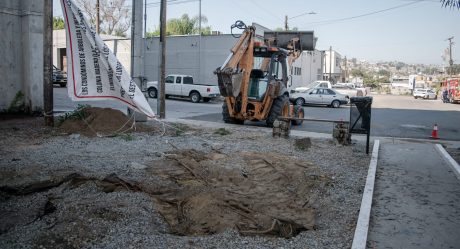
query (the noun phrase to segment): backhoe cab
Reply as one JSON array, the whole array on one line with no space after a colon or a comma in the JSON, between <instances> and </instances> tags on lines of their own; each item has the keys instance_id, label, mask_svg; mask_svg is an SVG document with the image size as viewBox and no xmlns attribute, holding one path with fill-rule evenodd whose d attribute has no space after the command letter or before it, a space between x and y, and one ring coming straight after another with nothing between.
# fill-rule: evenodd
<instances>
[{"instance_id":1,"label":"backhoe cab","mask_svg":"<svg viewBox=\"0 0 460 249\"><path fill-rule=\"evenodd\" d=\"M289 101L289 94L287 90L287 83L289 79L288 70L289 64L298 57L301 51L315 46L313 32L280 32L270 33L264 43L260 41L255 41L255 29L251 26L246 27L240 20L231 28L236 27L245 30L238 41L232 49L230 54L225 63L214 72L217 76L220 93L225 99L222 112L224 122L242 124L245 120L258 121L265 120L268 126L272 126L274 121L280 116L286 117L303 118L305 112L301 106L292 106ZM307 36L312 38L310 42L302 43L299 38ZM302 120L292 120L293 124L301 125ZM279 46L269 46L274 43ZM307 48L302 50L302 45Z\"/></svg>"}]
</instances>

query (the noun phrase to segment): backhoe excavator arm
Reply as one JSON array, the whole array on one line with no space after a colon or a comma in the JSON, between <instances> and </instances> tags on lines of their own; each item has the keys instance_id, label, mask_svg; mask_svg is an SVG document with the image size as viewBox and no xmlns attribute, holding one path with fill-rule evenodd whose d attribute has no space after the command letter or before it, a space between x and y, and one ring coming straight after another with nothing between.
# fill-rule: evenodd
<instances>
[{"instance_id":1,"label":"backhoe excavator arm","mask_svg":"<svg viewBox=\"0 0 460 249\"><path fill-rule=\"evenodd\" d=\"M241 91L242 83L246 77L246 81L249 80L249 75L252 68L252 63L253 49L253 41L255 32L254 28L250 26L251 27L246 27L243 33L237 42L231 50L231 52L224 64L214 72L218 77L218 82L220 91L222 96L227 97L234 96L232 97L237 97Z\"/></svg>"}]
</instances>

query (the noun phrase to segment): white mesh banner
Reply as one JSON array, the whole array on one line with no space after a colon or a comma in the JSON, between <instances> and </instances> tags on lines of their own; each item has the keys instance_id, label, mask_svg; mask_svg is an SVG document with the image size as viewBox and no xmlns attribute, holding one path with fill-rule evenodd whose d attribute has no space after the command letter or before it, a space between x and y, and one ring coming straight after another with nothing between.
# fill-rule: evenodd
<instances>
[{"instance_id":1,"label":"white mesh banner","mask_svg":"<svg viewBox=\"0 0 460 249\"><path fill-rule=\"evenodd\" d=\"M145 114L150 118L154 118L155 115L142 92L132 79L118 60L88 22L79 8L72 0L61 0L62 11L64 16L65 25L67 37L67 57L68 93L72 100L77 101L104 100L117 100L122 102L132 109Z\"/></svg>"}]
</instances>

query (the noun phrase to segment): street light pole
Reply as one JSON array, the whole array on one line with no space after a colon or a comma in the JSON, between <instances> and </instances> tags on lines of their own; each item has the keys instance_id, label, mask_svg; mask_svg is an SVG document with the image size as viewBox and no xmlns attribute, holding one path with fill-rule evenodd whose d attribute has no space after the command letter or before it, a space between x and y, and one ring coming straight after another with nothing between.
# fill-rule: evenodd
<instances>
[{"instance_id":1,"label":"street light pole","mask_svg":"<svg viewBox=\"0 0 460 249\"><path fill-rule=\"evenodd\" d=\"M450 73L450 77L452 77L453 66L452 51L452 46L453 44L452 39L455 37L451 37L447 39L449 42L449 57Z\"/></svg>"},{"instance_id":2,"label":"street light pole","mask_svg":"<svg viewBox=\"0 0 460 249\"><path fill-rule=\"evenodd\" d=\"M285 18L284 27L287 32L289 29L288 20L300 17L306 15L312 15L317 14L316 12L312 11L310 12L306 12L299 15L298 15L288 18L288 15L285 15Z\"/></svg>"},{"instance_id":3,"label":"street light pole","mask_svg":"<svg viewBox=\"0 0 460 249\"><path fill-rule=\"evenodd\" d=\"M285 29L286 31L289 30L288 23L288 17L286 14L285 19Z\"/></svg>"}]
</instances>

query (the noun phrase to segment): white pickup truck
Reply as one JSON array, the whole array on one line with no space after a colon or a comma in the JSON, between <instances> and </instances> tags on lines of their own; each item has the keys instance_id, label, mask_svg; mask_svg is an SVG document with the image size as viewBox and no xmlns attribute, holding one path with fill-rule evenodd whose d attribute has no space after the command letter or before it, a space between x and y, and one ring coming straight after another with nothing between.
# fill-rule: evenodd
<instances>
[{"instance_id":1,"label":"white pickup truck","mask_svg":"<svg viewBox=\"0 0 460 249\"><path fill-rule=\"evenodd\" d=\"M197 103L203 100L203 102L208 102L212 99L220 96L219 88L215 85L211 85L193 84L193 77L188 75L168 75L165 80L165 93L166 97L172 96L183 97L189 97L193 103ZM156 98L158 95L158 81L147 82L147 90L149 98Z\"/></svg>"},{"instance_id":2,"label":"white pickup truck","mask_svg":"<svg viewBox=\"0 0 460 249\"><path fill-rule=\"evenodd\" d=\"M291 91L289 92L293 93L297 91L297 92L301 91L305 91L312 88L332 88L332 84L328 81L318 81L320 80L309 83L309 84L294 88L293 90L291 86Z\"/></svg>"},{"instance_id":3,"label":"white pickup truck","mask_svg":"<svg viewBox=\"0 0 460 249\"><path fill-rule=\"evenodd\" d=\"M332 85L332 89L336 90L336 92L338 92L342 94L346 95L350 97L353 97L358 96L358 90L350 85L338 84L334 85Z\"/></svg>"}]
</instances>

